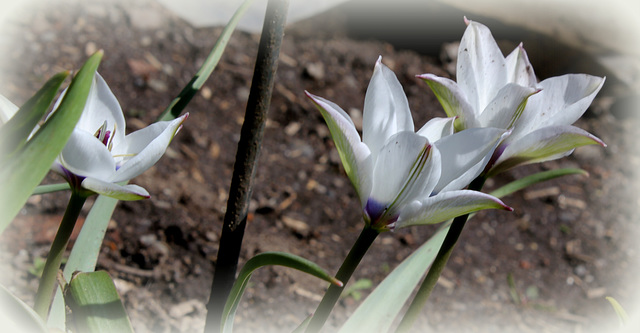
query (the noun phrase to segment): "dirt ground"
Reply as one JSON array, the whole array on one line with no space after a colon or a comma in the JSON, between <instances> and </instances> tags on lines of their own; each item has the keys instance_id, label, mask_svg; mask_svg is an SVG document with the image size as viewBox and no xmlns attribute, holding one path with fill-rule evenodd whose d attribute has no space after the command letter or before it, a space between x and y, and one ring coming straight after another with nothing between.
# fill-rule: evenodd
<instances>
[{"instance_id":1,"label":"dirt ground","mask_svg":"<svg viewBox=\"0 0 640 333\"><path fill-rule=\"evenodd\" d=\"M604 89L577 125L603 139L609 147L583 147L567 158L538 165L517 168L488 183L486 190L532 173L562 167L578 167L589 171L590 177L572 176L540 184L504 199L516 211L482 211L470 221L414 331L483 332L599 332L618 328L615 315L604 296L614 296L631 313L636 313L638 268L636 171L640 164L635 143L638 120L623 108L625 88L609 77ZM304 89L335 102L356 117L360 116L365 92L377 55L397 74L407 93L417 126L445 113L427 86L413 76L424 73L451 76L439 57L379 39L352 35L339 11L290 26L285 36L240 263L261 251L287 251L307 258L335 273L362 227L359 202L345 174L322 117L303 94ZM109 271L116 282L137 332L201 332L236 149L260 36L236 31L215 73L188 107L190 117L160 162L132 182L148 189L152 199L118 204L97 267ZM124 5L125 1L99 1L79 6L40 6L12 19L4 29L0 92L20 105L56 71L78 68L92 51L104 48L105 56L99 70L119 100L127 118L127 133L151 124L193 75L217 39L221 28L194 29L151 0L143 0ZM237 314L236 332L287 332L295 328L317 305L326 284L287 269L265 268L254 274ZM2 283L31 303L38 279L29 270L45 257L67 201L68 193L34 196L0 239ZM351 281L370 279L376 284L433 233L436 226L410 228L379 236ZM352 294L342 299L330 322L337 328L360 303ZM61 182L54 174L46 182ZM520 295L519 303L510 295L514 291ZM506 281L512 275L514 288ZM372 288L360 290L366 296Z\"/></svg>"}]
</instances>

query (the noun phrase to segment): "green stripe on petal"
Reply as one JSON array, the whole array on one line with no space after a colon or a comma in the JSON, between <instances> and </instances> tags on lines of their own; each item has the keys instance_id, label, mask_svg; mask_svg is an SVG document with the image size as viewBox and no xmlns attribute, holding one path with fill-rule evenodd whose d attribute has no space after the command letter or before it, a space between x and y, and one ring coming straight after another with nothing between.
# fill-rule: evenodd
<instances>
[{"instance_id":1,"label":"green stripe on petal","mask_svg":"<svg viewBox=\"0 0 640 333\"><path fill-rule=\"evenodd\" d=\"M397 228L402 228L414 225L422 225L439 223L461 215L467 214L485 209L494 209L513 210L500 200L490 195L475 191L463 190L453 191L443 192L435 196L419 198L408 205L404 207L397 221L390 227Z\"/></svg>"},{"instance_id":2,"label":"green stripe on petal","mask_svg":"<svg viewBox=\"0 0 640 333\"><path fill-rule=\"evenodd\" d=\"M457 117L455 124L456 131L460 131L467 128L471 128L479 126L475 112L473 108L469 103L465 94L454 81L446 78L442 78L432 74L424 74L417 77L426 82L434 93L448 117Z\"/></svg>"},{"instance_id":3,"label":"green stripe on petal","mask_svg":"<svg viewBox=\"0 0 640 333\"><path fill-rule=\"evenodd\" d=\"M373 165L369 148L362 142L353 122L344 110L337 105L325 99L311 94L305 91L305 94L313 101L325 120L337 149L346 173L353 185L361 200L361 205L365 205L372 187L372 179Z\"/></svg>"},{"instance_id":4,"label":"green stripe on petal","mask_svg":"<svg viewBox=\"0 0 640 333\"><path fill-rule=\"evenodd\" d=\"M519 165L541 162L556 159L570 154L576 148L580 146L595 144L606 146L603 141L591 134L579 128L572 126L549 126L534 131L506 147L492 168L488 175L490 177L504 171Z\"/></svg>"},{"instance_id":5,"label":"green stripe on petal","mask_svg":"<svg viewBox=\"0 0 640 333\"><path fill-rule=\"evenodd\" d=\"M132 201L151 198L150 197L149 193L143 188L139 186L130 184L128 185L120 185L115 183L107 182L93 178L85 178L82 182L81 186L85 189L103 195L125 201Z\"/></svg>"}]
</instances>

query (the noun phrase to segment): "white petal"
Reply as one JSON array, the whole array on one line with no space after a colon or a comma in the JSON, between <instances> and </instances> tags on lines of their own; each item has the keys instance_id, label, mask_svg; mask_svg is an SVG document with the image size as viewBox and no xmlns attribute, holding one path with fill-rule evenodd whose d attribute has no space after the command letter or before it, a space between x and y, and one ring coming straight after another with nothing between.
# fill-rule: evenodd
<instances>
[{"instance_id":1,"label":"white petal","mask_svg":"<svg viewBox=\"0 0 640 333\"><path fill-rule=\"evenodd\" d=\"M521 43L514 51L506 57L507 78L507 82L514 83L522 86L531 87L535 87L537 83L537 79L532 66L529 60L526 52Z\"/></svg>"},{"instance_id":2,"label":"white petal","mask_svg":"<svg viewBox=\"0 0 640 333\"><path fill-rule=\"evenodd\" d=\"M508 145L497 160L492 168L490 175L494 175L518 165L540 162L559 158L568 155L577 147L592 144L606 145L600 139L581 129L573 126L549 126L537 130Z\"/></svg>"},{"instance_id":3,"label":"white petal","mask_svg":"<svg viewBox=\"0 0 640 333\"><path fill-rule=\"evenodd\" d=\"M424 155L426 149L428 145L427 139L414 133L406 130L391 137L378 153L378 158L375 162L373 170L373 186L370 197L380 204L392 204L401 193L401 190L407 185L407 181L412 178L411 173L416 165Z\"/></svg>"},{"instance_id":4,"label":"white petal","mask_svg":"<svg viewBox=\"0 0 640 333\"><path fill-rule=\"evenodd\" d=\"M5 97L4 96L0 94L0 126L1 126L9 121L8 120L12 118L14 114L18 111L19 107L14 104Z\"/></svg>"},{"instance_id":5,"label":"white petal","mask_svg":"<svg viewBox=\"0 0 640 333\"><path fill-rule=\"evenodd\" d=\"M381 63L380 57L375 65L374 72L366 92L363 113L363 141L370 149L375 161L377 153L391 136L402 131L414 131L414 127L412 118L407 99L401 85L395 75L391 70Z\"/></svg>"},{"instance_id":6,"label":"white petal","mask_svg":"<svg viewBox=\"0 0 640 333\"><path fill-rule=\"evenodd\" d=\"M419 198L403 209L397 221L393 227L397 228L401 228L413 225L419 225L439 223L458 216L484 209L500 209L511 210L511 208L495 197L480 192L467 190L443 192L435 196Z\"/></svg>"},{"instance_id":7,"label":"white petal","mask_svg":"<svg viewBox=\"0 0 640 333\"><path fill-rule=\"evenodd\" d=\"M306 95L312 100L322 114L329 129L343 164L346 173L356 190L361 200L361 205L365 205L370 193L372 185L372 176L373 164L369 148L362 142L353 122L344 110L337 105L325 99L311 94L305 91Z\"/></svg>"},{"instance_id":8,"label":"white petal","mask_svg":"<svg viewBox=\"0 0 640 333\"><path fill-rule=\"evenodd\" d=\"M422 136L427 138L431 142L435 142L443 137L448 136L454 133L454 122L456 119L454 116L449 118L434 118L429 121L416 133Z\"/></svg>"},{"instance_id":9,"label":"white petal","mask_svg":"<svg viewBox=\"0 0 640 333\"><path fill-rule=\"evenodd\" d=\"M548 126L567 125L571 125L583 115L603 85L605 80L604 78L582 74L570 74L551 78L542 81L539 85L542 91L532 96L528 99L526 108L517 124L509 141L515 140L522 137L536 129Z\"/></svg>"},{"instance_id":10,"label":"white petal","mask_svg":"<svg viewBox=\"0 0 640 333\"><path fill-rule=\"evenodd\" d=\"M79 176L96 178L106 180L110 178L115 172L115 163L111 154L103 143L101 142L91 134L85 131L78 129L74 129L68 141L62 151L59 157L59 162L67 169L71 172Z\"/></svg>"},{"instance_id":11,"label":"white petal","mask_svg":"<svg viewBox=\"0 0 640 333\"><path fill-rule=\"evenodd\" d=\"M125 139L125 144L126 150L122 149L118 146L115 146L112 152L116 159L120 158L119 154L133 155L132 157L124 159L124 164L121 165L109 181L114 182L119 182L129 180L139 175L155 164L161 158L169 144L184 121L188 117L188 113L171 121L157 122L145 128L128 135Z\"/></svg>"},{"instance_id":12,"label":"white petal","mask_svg":"<svg viewBox=\"0 0 640 333\"><path fill-rule=\"evenodd\" d=\"M149 193L143 188L139 186L130 184L128 185L120 185L115 183L107 182L93 178L87 178L82 181L81 186L86 189L100 194L121 200L130 201L135 200L146 199L150 197Z\"/></svg>"},{"instance_id":13,"label":"white petal","mask_svg":"<svg viewBox=\"0 0 640 333\"><path fill-rule=\"evenodd\" d=\"M440 152L442 160L442 172L439 182L433 190L435 194L445 191L458 190L465 187L482 172L484 168L489 161L495 149L506 131L502 129L492 128L474 128L459 132L441 139L434 144Z\"/></svg>"},{"instance_id":14,"label":"white petal","mask_svg":"<svg viewBox=\"0 0 640 333\"><path fill-rule=\"evenodd\" d=\"M467 97L468 102L472 105L475 110L484 110L491 100L496 96L498 92L507 82L507 73L505 65L505 59L490 31L486 26L476 22L470 22L461 40L458 53L457 72L456 71L458 84Z\"/></svg>"},{"instance_id":15,"label":"white petal","mask_svg":"<svg viewBox=\"0 0 640 333\"><path fill-rule=\"evenodd\" d=\"M424 74L417 76L426 82L433 91L443 108L448 117L457 117L459 122L462 124L461 129L479 127L480 125L477 119L480 113L480 110L475 110L472 105L468 102L466 94L462 91L456 82L447 78L443 78L432 74Z\"/></svg>"},{"instance_id":16,"label":"white petal","mask_svg":"<svg viewBox=\"0 0 640 333\"><path fill-rule=\"evenodd\" d=\"M512 126L521 115L526 104L528 98L538 90L530 87L526 87L514 84L508 84L500 89L498 93L487 106L479 117L480 127L493 127L506 129Z\"/></svg>"},{"instance_id":17,"label":"white petal","mask_svg":"<svg viewBox=\"0 0 640 333\"><path fill-rule=\"evenodd\" d=\"M125 127L125 119L121 108L116 98L102 77L96 72L88 97L84 110L76 128L83 129L88 132L93 133L107 120L107 129L111 131L115 128L115 134L112 142L116 145L120 143L124 139Z\"/></svg>"}]
</instances>

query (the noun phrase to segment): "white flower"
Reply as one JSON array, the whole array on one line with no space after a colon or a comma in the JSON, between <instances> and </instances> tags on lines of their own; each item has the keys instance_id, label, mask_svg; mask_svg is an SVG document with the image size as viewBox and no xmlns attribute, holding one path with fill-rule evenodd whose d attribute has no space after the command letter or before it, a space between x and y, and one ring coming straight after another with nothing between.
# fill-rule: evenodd
<instances>
[{"instance_id":1,"label":"white flower","mask_svg":"<svg viewBox=\"0 0 640 333\"><path fill-rule=\"evenodd\" d=\"M483 169L500 139L506 131L501 129L489 128L475 129L453 134L453 119L434 118L416 133L407 99L397 78L379 59L376 64L372 78L366 93L363 114L363 134L361 140L353 122L344 110L328 100L307 93L321 112L329 128L348 176L360 197L366 223L379 230L385 230L414 225L438 223L460 215L487 208L510 209L496 198L479 192L459 189L466 187Z\"/></svg>"},{"instance_id":2,"label":"white flower","mask_svg":"<svg viewBox=\"0 0 640 333\"><path fill-rule=\"evenodd\" d=\"M545 80L538 84L535 74L524 49L521 44L505 58L501 52L489 29L480 23L464 19L468 26L459 46L456 78L457 82L431 74L425 74L418 76L426 81L439 100L448 116L457 117L456 130L487 127L494 127L512 130L511 135L506 137L497 149L486 173L490 176L518 165L555 159L570 154L576 147L587 144L604 144L601 140L581 129L571 126L585 111L604 83L604 79L583 74L566 75Z\"/></svg>"},{"instance_id":3,"label":"white flower","mask_svg":"<svg viewBox=\"0 0 640 333\"><path fill-rule=\"evenodd\" d=\"M160 158L188 115L188 113L172 121L158 122L125 136L125 122L122 110L117 100L101 76L96 73L86 104L80 119L73 131L69 140L51 168L65 177L76 191L82 189L123 200L135 200L149 197L148 191L136 185L118 185L139 175L157 162Z\"/></svg>"},{"instance_id":4,"label":"white flower","mask_svg":"<svg viewBox=\"0 0 640 333\"><path fill-rule=\"evenodd\" d=\"M18 110L19 108L10 101L5 97L1 95L0 96L0 126L1 126L8 122Z\"/></svg>"}]
</instances>

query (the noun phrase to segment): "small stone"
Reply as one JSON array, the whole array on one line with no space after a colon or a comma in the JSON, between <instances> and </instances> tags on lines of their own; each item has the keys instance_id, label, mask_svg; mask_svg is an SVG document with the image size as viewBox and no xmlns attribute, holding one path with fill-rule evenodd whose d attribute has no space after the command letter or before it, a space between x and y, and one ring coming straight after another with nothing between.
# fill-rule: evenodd
<instances>
[{"instance_id":1,"label":"small stone","mask_svg":"<svg viewBox=\"0 0 640 333\"><path fill-rule=\"evenodd\" d=\"M311 78L318 81L322 81L324 79L325 75L324 65L320 62L315 62L317 63L311 63L306 65L305 68L305 74L309 76Z\"/></svg>"}]
</instances>

